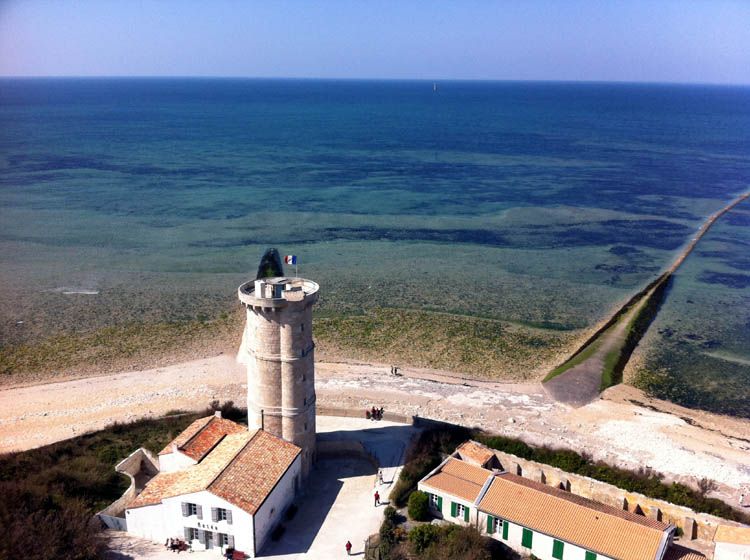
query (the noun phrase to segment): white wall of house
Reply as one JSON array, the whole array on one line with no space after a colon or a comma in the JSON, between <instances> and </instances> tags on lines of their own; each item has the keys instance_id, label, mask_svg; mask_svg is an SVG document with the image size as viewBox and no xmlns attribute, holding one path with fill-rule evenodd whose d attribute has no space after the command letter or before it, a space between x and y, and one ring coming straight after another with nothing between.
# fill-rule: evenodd
<instances>
[{"instance_id":1,"label":"white wall of house","mask_svg":"<svg viewBox=\"0 0 750 560\"><path fill-rule=\"evenodd\" d=\"M508 546L521 554L533 554L541 560L556 560L553 554L554 538L546 534L532 530L531 549L523 545L523 539L524 527L520 525L503 521L508 524L508 538L504 540L502 529L489 535ZM586 554L587 550L562 540L563 546L562 560L586 560ZM487 513L479 512L479 528L481 532L487 533ZM611 560L613 559L597 553L596 560Z\"/></svg>"},{"instance_id":2,"label":"white wall of house","mask_svg":"<svg viewBox=\"0 0 750 560\"><path fill-rule=\"evenodd\" d=\"M166 499L160 504L126 510L126 516L129 533L157 542L163 543L169 538L184 538L186 527L234 536L235 548L253 557L253 516L207 491L202 491ZM232 523L225 521L212 521L211 508L222 508L231 511ZM202 519L197 515L183 516L182 502L198 504L202 510ZM205 545L197 540L192 540L191 544L194 550L205 550ZM214 548L218 555L223 549L214 537Z\"/></svg>"},{"instance_id":3,"label":"white wall of house","mask_svg":"<svg viewBox=\"0 0 750 560\"><path fill-rule=\"evenodd\" d=\"M197 463L195 460L180 452L173 450L171 453L159 455L159 467L160 471L165 473L172 472L186 468Z\"/></svg>"},{"instance_id":4,"label":"white wall of house","mask_svg":"<svg viewBox=\"0 0 750 560\"><path fill-rule=\"evenodd\" d=\"M750 545L746 545L727 543L717 542L715 546L714 555L714 560L750 560Z\"/></svg>"},{"instance_id":5,"label":"white wall of house","mask_svg":"<svg viewBox=\"0 0 750 560\"><path fill-rule=\"evenodd\" d=\"M431 498L429 500L430 507L432 514L457 524L464 525L475 525L477 520L477 515L478 511L474 504L462 498L459 498L443 492L439 492L424 485L424 488L420 482L418 489L428 494L428 496L436 495L442 497L442 506L439 511ZM460 504L469 510L469 521L465 521L465 516L460 514L454 517L452 514L452 503Z\"/></svg>"},{"instance_id":6,"label":"white wall of house","mask_svg":"<svg viewBox=\"0 0 750 560\"><path fill-rule=\"evenodd\" d=\"M295 498L295 479L301 480L301 453L296 458L284 475L260 507L255 514L255 537L257 541L257 552L260 553L274 527L278 524L286 510Z\"/></svg>"}]
</instances>

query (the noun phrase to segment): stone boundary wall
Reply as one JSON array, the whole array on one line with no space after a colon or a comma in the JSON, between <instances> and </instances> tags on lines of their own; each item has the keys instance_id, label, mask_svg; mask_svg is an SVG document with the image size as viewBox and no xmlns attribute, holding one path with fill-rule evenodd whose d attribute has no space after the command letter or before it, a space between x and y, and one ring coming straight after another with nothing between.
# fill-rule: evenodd
<instances>
[{"instance_id":1,"label":"stone boundary wall","mask_svg":"<svg viewBox=\"0 0 750 560\"><path fill-rule=\"evenodd\" d=\"M674 525L682 529L685 539L692 540L696 539L712 541L719 525L731 525L740 526L741 524L707 514L696 512L688 508L621 489L615 486L583 476L569 473L548 465L524 459L511 454L491 449L499 460L504 470L547 485L556 487L569 491L574 494L621 509L636 513Z\"/></svg>"},{"instance_id":2,"label":"stone boundary wall","mask_svg":"<svg viewBox=\"0 0 750 560\"><path fill-rule=\"evenodd\" d=\"M324 416L348 417L355 418L366 418L364 408L361 409L341 408L326 406L317 406L315 415ZM385 410L383 416L383 420L410 425L415 425L415 417L407 415L399 414Z\"/></svg>"},{"instance_id":3,"label":"stone boundary wall","mask_svg":"<svg viewBox=\"0 0 750 560\"><path fill-rule=\"evenodd\" d=\"M110 528L121 530L119 526L124 524L124 519L121 517L129 503L136 497L139 491L138 484L144 485L140 480L137 482L136 478L144 469L154 473L159 473L159 462L158 458L145 448L139 448L115 466L115 471L126 475L130 480L130 485L123 495L114 502L98 513L97 517Z\"/></svg>"}]
</instances>

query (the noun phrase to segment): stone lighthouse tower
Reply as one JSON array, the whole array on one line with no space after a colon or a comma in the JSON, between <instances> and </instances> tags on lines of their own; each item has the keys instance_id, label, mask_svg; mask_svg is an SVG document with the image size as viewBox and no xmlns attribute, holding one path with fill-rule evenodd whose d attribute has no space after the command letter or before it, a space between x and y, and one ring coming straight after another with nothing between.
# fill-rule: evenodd
<instances>
[{"instance_id":1,"label":"stone lighthouse tower","mask_svg":"<svg viewBox=\"0 0 750 560\"><path fill-rule=\"evenodd\" d=\"M319 284L300 278L276 277L254 280L241 285L238 290L239 298L246 310L247 319L239 359L247 365L248 379L248 424L250 429L261 428L302 448L302 467L303 477L307 476L315 456L316 428L315 422L314 345L312 337L312 308L318 299Z\"/></svg>"}]
</instances>

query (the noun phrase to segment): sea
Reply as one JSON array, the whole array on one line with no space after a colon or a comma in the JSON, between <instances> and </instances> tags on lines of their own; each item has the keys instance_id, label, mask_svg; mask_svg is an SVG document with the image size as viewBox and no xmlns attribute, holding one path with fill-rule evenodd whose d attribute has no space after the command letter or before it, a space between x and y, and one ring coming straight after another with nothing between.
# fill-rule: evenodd
<instances>
[{"instance_id":1,"label":"sea","mask_svg":"<svg viewBox=\"0 0 750 560\"><path fill-rule=\"evenodd\" d=\"M0 344L28 345L60 332L87 332L112 325L211 318L236 306L236 285L255 274L260 256L269 246L298 257L298 273L322 284L320 315L360 314L375 308L404 308L497 319L534 329L589 330L667 267L707 216L750 187L750 87L609 83L123 78L0 78ZM750 201L722 218L678 272L656 321L636 353L652 392L684 404L735 413L750 391Z\"/></svg>"}]
</instances>

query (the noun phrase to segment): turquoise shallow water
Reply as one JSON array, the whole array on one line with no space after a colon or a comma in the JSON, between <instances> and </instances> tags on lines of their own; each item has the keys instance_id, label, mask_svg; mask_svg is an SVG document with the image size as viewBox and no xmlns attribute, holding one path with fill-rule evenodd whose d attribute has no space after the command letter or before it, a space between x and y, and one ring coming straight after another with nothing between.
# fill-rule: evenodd
<instances>
[{"instance_id":1,"label":"turquoise shallow water","mask_svg":"<svg viewBox=\"0 0 750 560\"><path fill-rule=\"evenodd\" d=\"M431 82L279 80L64 79L0 80L0 278L3 288L0 310L0 334L8 344L63 330L88 330L104 324L211 316L234 305L234 287L255 270L260 253L269 245L299 256L301 273L319 280L324 289L320 313L356 312L375 306L402 306L480 315L560 329L589 328L665 266L704 218L750 184L750 88L611 84L445 82L434 93ZM734 281L697 271L692 282L713 294L735 298L749 274L740 240L747 227L740 223L724 233L734 241L721 248L719 272L731 267ZM727 321L716 346L745 360L748 307L743 299L737 313L747 319ZM689 304L701 308L696 315L715 315L712 295Z\"/></svg>"}]
</instances>

